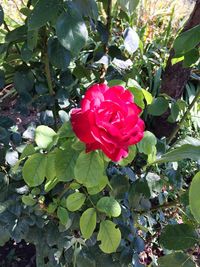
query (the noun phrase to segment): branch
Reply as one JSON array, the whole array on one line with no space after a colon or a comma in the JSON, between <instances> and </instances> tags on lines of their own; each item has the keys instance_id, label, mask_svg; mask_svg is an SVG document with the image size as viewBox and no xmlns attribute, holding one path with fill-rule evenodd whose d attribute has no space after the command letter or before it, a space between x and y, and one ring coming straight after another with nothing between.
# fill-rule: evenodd
<instances>
[{"instance_id":1,"label":"branch","mask_svg":"<svg viewBox=\"0 0 200 267\"><path fill-rule=\"evenodd\" d=\"M55 93L53 89L53 85L52 83L50 70L49 59L47 53L45 52L44 56L45 72L46 77L49 90L49 93L52 97Z\"/></svg>"},{"instance_id":2,"label":"branch","mask_svg":"<svg viewBox=\"0 0 200 267\"><path fill-rule=\"evenodd\" d=\"M134 210L132 211L140 214L143 214L149 212L155 212L159 210L160 209L166 209L179 206L182 205L177 201L173 201L173 202L162 204L164 205L159 205L155 207L150 208L152 209L147 210L143 211L145 210L138 211L140 210Z\"/></svg>"}]
</instances>

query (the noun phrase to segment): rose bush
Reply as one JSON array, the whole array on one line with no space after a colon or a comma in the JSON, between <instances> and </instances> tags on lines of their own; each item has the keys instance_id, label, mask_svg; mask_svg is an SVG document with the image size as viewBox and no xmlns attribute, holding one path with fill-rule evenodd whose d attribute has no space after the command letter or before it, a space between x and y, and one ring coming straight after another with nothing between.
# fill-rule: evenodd
<instances>
[{"instance_id":1,"label":"rose bush","mask_svg":"<svg viewBox=\"0 0 200 267\"><path fill-rule=\"evenodd\" d=\"M87 90L84 98L81 103L81 107L72 110L71 119L72 126L75 133L80 140L86 144L86 151L89 152L93 150L100 149L112 160L116 162L120 160L128 155L128 147L137 143L143 138L144 128L144 122L139 116L141 110L134 102L134 98L130 91L121 86L114 86L109 88L106 84L95 84Z\"/></svg>"}]
</instances>

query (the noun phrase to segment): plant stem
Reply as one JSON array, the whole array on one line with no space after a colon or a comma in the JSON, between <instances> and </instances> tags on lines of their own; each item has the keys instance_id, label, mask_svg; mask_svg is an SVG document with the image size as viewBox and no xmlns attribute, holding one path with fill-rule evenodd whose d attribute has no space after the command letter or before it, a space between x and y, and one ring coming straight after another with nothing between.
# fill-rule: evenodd
<instances>
[{"instance_id":1,"label":"plant stem","mask_svg":"<svg viewBox=\"0 0 200 267\"><path fill-rule=\"evenodd\" d=\"M111 30L112 14L112 0L108 0L108 4L106 13L107 15L107 19L106 30L108 34L108 38L107 41L104 46L104 51L105 55L108 55L109 49L109 42L111 34ZM108 66L104 64L103 63L100 73L100 83L104 83L105 81L105 74L106 76Z\"/></svg>"},{"instance_id":2,"label":"plant stem","mask_svg":"<svg viewBox=\"0 0 200 267\"><path fill-rule=\"evenodd\" d=\"M44 61L44 69L47 82L49 91L49 94L53 97L55 96L55 92L54 90L51 76L50 65L49 59L47 51L48 48L47 47L48 36L47 35L46 28L44 28L43 33L44 47L43 51L43 55L42 57ZM57 114L56 105L55 103L52 109L54 120L54 129L57 130Z\"/></svg>"},{"instance_id":3,"label":"plant stem","mask_svg":"<svg viewBox=\"0 0 200 267\"><path fill-rule=\"evenodd\" d=\"M53 85L52 83L50 70L49 59L47 53L45 53L44 57L45 71L47 82L49 90L49 94L52 96L56 95L55 94L54 90L53 89Z\"/></svg>"},{"instance_id":4,"label":"plant stem","mask_svg":"<svg viewBox=\"0 0 200 267\"><path fill-rule=\"evenodd\" d=\"M89 195L85 189L84 187L83 190L88 199L94 208L96 209L96 207L92 200L91 199Z\"/></svg>"},{"instance_id":5,"label":"plant stem","mask_svg":"<svg viewBox=\"0 0 200 267\"><path fill-rule=\"evenodd\" d=\"M159 205L150 209L146 211L147 210L143 211L144 210L140 211L138 210L134 210L132 211L140 214L143 214L149 212L154 212L159 210L160 209L165 209L173 207L180 206L180 205L179 201L173 201L173 202L162 204L164 205Z\"/></svg>"},{"instance_id":6,"label":"plant stem","mask_svg":"<svg viewBox=\"0 0 200 267\"><path fill-rule=\"evenodd\" d=\"M170 144L172 140L173 140L183 124L187 117L189 113L200 96L200 86L198 86L198 88L197 93L195 97L191 103L188 107L187 111L184 114L178 125L175 127L174 131L173 131L168 139L167 144Z\"/></svg>"}]
</instances>

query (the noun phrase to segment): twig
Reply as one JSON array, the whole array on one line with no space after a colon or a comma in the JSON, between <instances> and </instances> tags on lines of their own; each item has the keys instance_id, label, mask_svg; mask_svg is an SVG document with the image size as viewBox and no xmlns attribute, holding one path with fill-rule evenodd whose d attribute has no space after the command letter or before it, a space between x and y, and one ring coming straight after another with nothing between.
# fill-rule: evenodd
<instances>
[{"instance_id":1,"label":"twig","mask_svg":"<svg viewBox=\"0 0 200 267\"><path fill-rule=\"evenodd\" d=\"M145 213L158 211L160 209L167 209L172 207L176 207L182 205L177 201L173 201L173 202L162 204L164 205L159 205L148 210L143 211L145 210L138 211L140 210L134 210L132 211L140 214L144 214Z\"/></svg>"},{"instance_id":2,"label":"twig","mask_svg":"<svg viewBox=\"0 0 200 267\"><path fill-rule=\"evenodd\" d=\"M171 134L169 138L168 139L167 144L170 144L172 140L173 140L183 124L189 113L200 96L200 87L199 85L197 93L195 97L191 103L188 107L187 111L184 114L182 118L179 123Z\"/></svg>"},{"instance_id":3,"label":"twig","mask_svg":"<svg viewBox=\"0 0 200 267\"><path fill-rule=\"evenodd\" d=\"M53 89L53 85L52 83L50 70L49 59L47 53L45 52L44 56L45 72L48 86L49 90L49 94L52 96L54 96L55 93Z\"/></svg>"},{"instance_id":4,"label":"twig","mask_svg":"<svg viewBox=\"0 0 200 267\"><path fill-rule=\"evenodd\" d=\"M53 90L53 85L51 76L50 67L49 58L47 52L47 43L48 39L46 31L46 28L44 28L44 37L43 35L44 41L44 49L43 53L44 63L45 67L44 68L47 81L49 92L50 95L53 96L55 95L54 88ZM57 130L57 113L55 103L52 109L54 120L54 129Z\"/></svg>"}]
</instances>

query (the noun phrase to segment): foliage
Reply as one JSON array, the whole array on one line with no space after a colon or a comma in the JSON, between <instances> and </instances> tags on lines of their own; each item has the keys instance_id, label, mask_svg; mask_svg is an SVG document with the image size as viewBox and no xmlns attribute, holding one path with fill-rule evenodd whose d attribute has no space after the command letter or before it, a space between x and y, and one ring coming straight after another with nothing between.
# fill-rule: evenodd
<instances>
[{"instance_id":1,"label":"foliage","mask_svg":"<svg viewBox=\"0 0 200 267\"><path fill-rule=\"evenodd\" d=\"M198 91L198 63L191 62L195 69L193 80L188 83L183 98L176 101L168 96L159 93L162 72L168 53L168 49L174 41L171 34L170 21L164 32L159 38L154 35L153 41L146 38L147 29L133 26L140 26L134 19L138 16L140 8L139 1L115 0L112 6L112 18L109 14L109 1L99 0L52 1L32 0L20 9L21 15L21 22L10 23L9 15L0 7L0 21L2 37L0 47L0 60L1 64L0 77L1 112L0 119L0 232L1 236L0 245L4 245L10 238L19 243L22 239L36 246L36 266L75 266L79 267L102 266L140 267L150 264L147 260L149 255L142 262L142 253L150 249L160 251L162 253L151 253L151 265L164 267L179 266L196 266L187 250L199 243L198 228L200 219L199 208L199 166L200 158L199 123L195 116L199 116L199 101L195 102L190 114L186 113ZM129 148L129 156L118 163L111 162L101 151L85 152L85 145L77 139L71 128L70 117L71 109L78 106L88 86L105 79L109 86L121 84L132 92L136 104L143 109L142 117L146 125L145 135L140 143ZM178 123L184 118L178 139L175 144L168 144L166 138L158 139L151 131L151 124L168 109L170 109L169 121ZM174 43L174 47L179 57L197 46L196 35L187 32L179 34ZM15 114L9 117L10 105ZM181 52L183 41L187 49ZM191 40L189 49L187 43L188 35Z\"/></svg>"}]
</instances>

